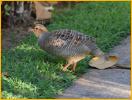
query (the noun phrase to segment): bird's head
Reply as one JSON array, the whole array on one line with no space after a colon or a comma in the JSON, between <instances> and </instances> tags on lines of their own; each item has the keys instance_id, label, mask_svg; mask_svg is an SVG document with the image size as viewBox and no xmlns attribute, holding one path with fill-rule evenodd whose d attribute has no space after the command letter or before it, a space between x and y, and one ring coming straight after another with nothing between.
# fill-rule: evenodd
<instances>
[{"instance_id":1,"label":"bird's head","mask_svg":"<svg viewBox=\"0 0 132 100\"><path fill-rule=\"evenodd\" d=\"M28 28L30 29L27 31L32 32L36 35L36 37L42 36L40 35L46 32L48 32L47 28L41 24L36 24L34 28Z\"/></svg>"}]
</instances>

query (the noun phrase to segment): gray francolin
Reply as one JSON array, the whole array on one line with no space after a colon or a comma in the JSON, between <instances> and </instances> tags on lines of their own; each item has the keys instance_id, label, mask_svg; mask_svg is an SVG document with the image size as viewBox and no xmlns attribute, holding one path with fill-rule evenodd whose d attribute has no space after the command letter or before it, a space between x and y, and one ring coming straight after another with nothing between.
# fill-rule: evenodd
<instances>
[{"instance_id":1,"label":"gray francolin","mask_svg":"<svg viewBox=\"0 0 132 100\"><path fill-rule=\"evenodd\" d=\"M72 70L74 71L76 67L78 61L79 61L83 59L88 55L92 55L96 57L99 57L105 59L106 56L105 55L97 46L94 38L90 36L85 35L79 32L72 30L65 29L57 30L52 32L48 32L47 28L40 24L36 24L36 26L32 29L30 31L34 32L34 33L38 39L38 43L40 47L44 50L49 53L57 56L60 57L64 58L67 62L67 64L63 66L63 71L66 71L68 67L72 65Z\"/></svg>"}]
</instances>

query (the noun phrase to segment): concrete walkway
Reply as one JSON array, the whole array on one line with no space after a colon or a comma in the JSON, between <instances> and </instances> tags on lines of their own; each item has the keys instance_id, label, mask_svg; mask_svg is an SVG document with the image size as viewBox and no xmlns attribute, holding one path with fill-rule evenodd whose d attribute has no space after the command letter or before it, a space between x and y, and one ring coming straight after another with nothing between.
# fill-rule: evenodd
<instances>
[{"instance_id":1,"label":"concrete walkway","mask_svg":"<svg viewBox=\"0 0 132 100\"><path fill-rule=\"evenodd\" d=\"M122 41L121 40L121 44L113 48L114 49L110 51L110 55L111 54L115 55L119 57L119 59L118 64L117 62L118 67L130 68L130 36L127 37L127 38Z\"/></svg>"},{"instance_id":2,"label":"concrete walkway","mask_svg":"<svg viewBox=\"0 0 132 100\"><path fill-rule=\"evenodd\" d=\"M129 98L130 96L130 69L123 69L119 67L119 68L116 67L115 69L113 66L113 68L101 70L97 69L92 69L92 68L84 75L76 81L74 82L72 86L65 90L64 93L60 94L57 98ZM123 65L128 65L127 68L130 67L130 37L129 37L124 40L126 42L122 42L119 46L115 47L111 53L116 54L119 56L120 56L120 60L123 60L118 62L118 63ZM123 66L125 67L127 66Z\"/></svg>"}]
</instances>

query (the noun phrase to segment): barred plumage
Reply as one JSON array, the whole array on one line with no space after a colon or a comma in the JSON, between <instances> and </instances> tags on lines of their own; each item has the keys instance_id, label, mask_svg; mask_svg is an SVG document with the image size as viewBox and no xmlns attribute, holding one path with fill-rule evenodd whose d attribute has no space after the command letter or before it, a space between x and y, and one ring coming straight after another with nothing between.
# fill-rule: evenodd
<instances>
[{"instance_id":1,"label":"barred plumage","mask_svg":"<svg viewBox=\"0 0 132 100\"><path fill-rule=\"evenodd\" d=\"M89 52L90 53L93 49L94 46L95 48L95 39L91 38L90 36L84 35L81 33L73 30L63 29L61 30L59 30L51 32L46 33L42 35L41 36L39 39L39 44L41 47L43 49L52 54L54 54L58 56L62 56L62 57L66 58L70 56L73 56L85 54ZM45 36L46 36L48 37L44 39ZM43 43L41 42L44 42L44 45L42 45Z\"/></svg>"},{"instance_id":2,"label":"barred plumage","mask_svg":"<svg viewBox=\"0 0 132 100\"><path fill-rule=\"evenodd\" d=\"M79 61L84 58L88 55L90 54L97 55L103 55L103 53L96 45L95 38L94 38L90 36L85 35L82 33L78 32L74 30L63 29L50 32L48 32L46 28L44 26L40 25L36 25L33 31L36 35L37 36L39 37L38 42L41 48L49 53L62 57L67 60L68 64L65 65L63 69L64 71L66 70L68 66L73 65L73 70L75 70L76 64Z\"/></svg>"}]
</instances>

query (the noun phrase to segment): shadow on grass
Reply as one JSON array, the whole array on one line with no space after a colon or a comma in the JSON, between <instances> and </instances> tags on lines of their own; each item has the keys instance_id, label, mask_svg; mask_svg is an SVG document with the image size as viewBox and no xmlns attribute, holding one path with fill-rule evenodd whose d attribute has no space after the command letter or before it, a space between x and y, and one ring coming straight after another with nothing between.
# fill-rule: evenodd
<instances>
[{"instance_id":1,"label":"shadow on grass","mask_svg":"<svg viewBox=\"0 0 132 100\"><path fill-rule=\"evenodd\" d=\"M5 52L2 57L5 59L3 59L2 68L2 72L8 72L8 73L10 77L9 78L3 77L2 80L2 91L8 91L5 93L11 93L15 96L12 97L14 97L18 95L22 95L17 97L20 98L18 97L33 98L51 98L60 93L67 87L71 85L73 80L76 79L76 75L74 75L74 73L70 71L64 72L61 70L62 66L65 62L65 61L60 58L58 58L48 54L37 47L37 45L35 46L27 44L23 44L19 46L18 46L14 49L10 50L9 52ZM83 61L79 63L77 70L78 75L80 75L83 71L83 74L86 70L86 67L86 63L84 64L84 61ZM79 67L83 65L85 65L85 67Z\"/></svg>"},{"instance_id":2,"label":"shadow on grass","mask_svg":"<svg viewBox=\"0 0 132 100\"><path fill-rule=\"evenodd\" d=\"M14 95L21 95L26 98L51 98L53 97L57 94L63 91L63 89L69 86L76 77L73 73L69 71L65 73L61 71L61 67L64 63L64 61L48 54L39 49L39 48L36 42L34 42L38 40L32 35L23 40L21 44L15 48L9 51L3 51L2 54L2 72L8 72L8 73L10 77L8 78L3 77L2 80L2 88L3 94L3 98L14 97L16 96ZM104 51L108 51L114 46L118 44L120 40L122 40L125 36L129 35L130 29L130 3L128 2L122 2L118 3L114 2L107 3L107 2L102 3L96 2L97 3L92 2L90 3L81 3L76 6L75 9L69 11L65 11L62 13L58 13L53 17L54 21L54 23L50 24L48 27L49 30L52 30L65 28L72 29L79 31L88 35L94 36L97 39L97 43L102 50ZM87 68L86 63L87 65L87 57L85 60L80 62L77 68L77 73L80 74L85 72Z\"/></svg>"}]
</instances>

